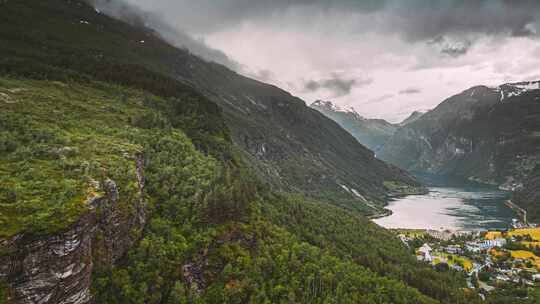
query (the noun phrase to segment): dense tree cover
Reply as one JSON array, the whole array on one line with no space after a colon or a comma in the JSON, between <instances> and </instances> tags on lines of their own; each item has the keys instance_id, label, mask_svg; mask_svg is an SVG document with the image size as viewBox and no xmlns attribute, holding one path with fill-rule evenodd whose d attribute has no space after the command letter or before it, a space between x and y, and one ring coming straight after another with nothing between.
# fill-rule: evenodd
<instances>
[{"instance_id":1,"label":"dense tree cover","mask_svg":"<svg viewBox=\"0 0 540 304\"><path fill-rule=\"evenodd\" d=\"M9 285L4 279L0 279L0 304L9 304L7 299L10 297L10 293L11 291L9 287Z\"/></svg>"},{"instance_id":2,"label":"dense tree cover","mask_svg":"<svg viewBox=\"0 0 540 304\"><path fill-rule=\"evenodd\" d=\"M279 195L272 199L272 204L266 206L273 222L284 227L296 235L312 244L325 248L340 256L349 258L381 275L401 280L430 296L441 301L451 303L464 303L472 300L476 297L467 297L465 293L459 291L464 285L464 279L461 274L454 272L435 272L429 266L416 261L413 254L390 232L382 229L365 218L333 206L312 201L307 201L300 197L292 197L284 195Z\"/></svg>"},{"instance_id":3,"label":"dense tree cover","mask_svg":"<svg viewBox=\"0 0 540 304\"><path fill-rule=\"evenodd\" d=\"M141 89L166 99L168 102L157 105L164 114L170 118L170 123L175 127L181 127L198 147L217 156L230 158L223 142L215 139L221 138L227 140L230 136L223 119L219 107L190 86L165 75L162 71L168 66L159 61L160 54L180 54L181 51L150 35L149 29L134 28L126 24L95 13L83 1L56 1L55 5L38 1L10 2L2 7L0 14L2 25L0 29L0 48L0 73L17 77L66 82L72 81L85 82L96 80ZM85 26L80 20L93 20L97 18L109 21L108 26L115 28L104 31L103 27ZM148 48L139 48L140 39L152 40L160 52L156 52ZM79 8L73 12L73 7ZM64 18L58 20L59 15ZM97 46L96 41L101 41Z\"/></svg>"},{"instance_id":4,"label":"dense tree cover","mask_svg":"<svg viewBox=\"0 0 540 304\"><path fill-rule=\"evenodd\" d=\"M125 140L125 117L130 115L129 111L140 112L141 108L124 108L123 97L118 94L111 94L107 103L103 98L103 92L89 87L82 87L74 84L21 81L10 79L0 79L0 95L3 99L0 103L0 173L2 177L0 184L0 237L10 237L22 232L38 236L57 232L78 220L79 216L87 210L86 202L91 198L100 194L100 190L91 185L110 177L128 194L120 204L128 208L137 190L133 157L140 153L141 146ZM114 91L115 87L109 87L108 91Z\"/></svg>"},{"instance_id":5,"label":"dense tree cover","mask_svg":"<svg viewBox=\"0 0 540 304\"><path fill-rule=\"evenodd\" d=\"M9 176L7 183L2 180L2 200L0 204L4 237L20 233L39 235L57 232L74 222L86 210L84 204L89 196L100 195L99 190L91 188L94 181L110 178L117 182L120 193L120 203L128 213L136 195L134 155L144 156L146 186L145 195L148 204L150 219L139 242L119 265L108 267L96 264L93 286L94 294L98 303L175 303L184 301L245 303L303 302L308 303L348 301L359 303L429 303L434 302L397 278L389 278L371 271L349 257L305 241L270 221L265 206L277 202L277 198L269 195L271 189L253 175L231 151L232 159L216 157L198 150L182 130L175 127L167 107L161 107L172 101L145 92L101 83L82 84L2 78L0 82L3 153L0 162L3 176ZM226 143L226 139L210 139Z\"/></svg>"},{"instance_id":6,"label":"dense tree cover","mask_svg":"<svg viewBox=\"0 0 540 304\"><path fill-rule=\"evenodd\" d=\"M95 278L95 291L99 303L181 303L185 302L232 303L322 303L326 301L348 303L429 303L433 301L396 280L382 278L350 260L343 260L314 246L299 240L291 234L269 223L260 212L261 199L257 194L259 187L247 173L237 169L224 169L217 177L207 173L216 172L205 168L213 161L195 158L186 152L181 141L167 141L159 143L150 143L148 189L154 207L152 219L139 246L130 252L126 266L99 270ZM191 166L188 170L193 176L169 172L186 166L186 159L190 159ZM204 173L199 175L197 171L202 169Z\"/></svg>"},{"instance_id":7,"label":"dense tree cover","mask_svg":"<svg viewBox=\"0 0 540 304\"><path fill-rule=\"evenodd\" d=\"M343 260L314 246L299 240L291 234L269 223L261 212L262 199L257 195L261 188L249 174L237 168L216 168L216 163L210 157L201 157L180 139L174 140L149 138L148 163L148 194L153 203L152 218L138 247L131 251L125 264L96 271L94 287L98 303L292 303L317 303L342 301L342 303L429 303L433 301L396 280L380 277L350 260Z\"/></svg>"}]
</instances>

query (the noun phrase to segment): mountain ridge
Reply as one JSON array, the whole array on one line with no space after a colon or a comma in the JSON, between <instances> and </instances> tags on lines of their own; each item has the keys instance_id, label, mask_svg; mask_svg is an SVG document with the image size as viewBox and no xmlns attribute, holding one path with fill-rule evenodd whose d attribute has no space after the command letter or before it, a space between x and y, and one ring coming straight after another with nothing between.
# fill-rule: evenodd
<instances>
[{"instance_id":1,"label":"mountain ridge","mask_svg":"<svg viewBox=\"0 0 540 304\"><path fill-rule=\"evenodd\" d=\"M336 124L305 105L303 101L276 87L243 76L219 64L204 60L185 50L179 50L154 35L154 32L138 25L130 26L108 17L104 13L79 5L80 9L68 20L51 22L50 40L69 47L70 52L66 54L54 45L45 45L35 33L25 32L21 33L25 40L11 34L20 31L15 20L3 35L14 42L0 50L7 55L15 54L21 60L31 60L66 68L76 67L105 79L121 83L125 82L121 75L123 68L128 74L132 62L138 62L151 72L149 77L169 77L180 81L218 105L224 116L234 142L249 162L277 188L301 193L370 214L382 212L389 189L384 186L384 181L392 181L413 187L421 186L406 172L375 159L371 152L359 144ZM26 46L34 43L50 50L46 58L35 48L28 47L13 49L20 45ZM42 4L42 9L50 14L50 18L62 14L62 10L53 10ZM4 62L4 70L18 70L17 61ZM353 193L346 191L341 185L357 190L375 209ZM109 29L114 35L102 36L102 32ZM108 62L115 62L115 72L108 66ZM84 39L80 32L84 32L90 39ZM89 62L101 68L96 71ZM37 26L30 21L27 27ZM109 48L113 43L117 45L116 49ZM69 39L57 34L63 32ZM211 124L212 118L208 116L207 121ZM136 73L147 73L141 69Z\"/></svg>"},{"instance_id":2,"label":"mountain ridge","mask_svg":"<svg viewBox=\"0 0 540 304\"><path fill-rule=\"evenodd\" d=\"M540 88L538 81L509 83L495 87L475 86L446 99L433 109L423 115L417 120L406 125L397 131L378 153L378 157L406 169L462 176L469 179L499 186L502 189L512 191L521 190L535 175L534 167L540 162L540 139L538 135L540 131Z\"/></svg>"},{"instance_id":3,"label":"mountain ridge","mask_svg":"<svg viewBox=\"0 0 540 304\"><path fill-rule=\"evenodd\" d=\"M364 145L376 153L379 148L396 132L399 126L388 122L382 119L365 118L358 113L356 111L353 107L347 109L343 109L337 106L330 101L317 100L310 105L310 107L315 109L336 122L342 127L355 137L357 141Z\"/></svg>"}]
</instances>

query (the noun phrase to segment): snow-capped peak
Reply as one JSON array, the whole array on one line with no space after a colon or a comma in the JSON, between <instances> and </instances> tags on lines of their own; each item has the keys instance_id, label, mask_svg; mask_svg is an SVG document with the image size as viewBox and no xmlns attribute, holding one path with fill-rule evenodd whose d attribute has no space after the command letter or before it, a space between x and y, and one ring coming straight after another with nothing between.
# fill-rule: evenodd
<instances>
[{"instance_id":1,"label":"snow-capped peak","mask_svg":"<svg viewBox=\"0 0 540 304\"><path fill-rule=\"evenodd\" d=\"M320 108L328 111L346 113L352 114L354 116L359 119L366 119L360 115L352 106L343 108L337 105L336 105L330 101L317 100L311 104L311 107Z\"/></svg>"},{"instance_id":2,"label":"snow-capped peak","mask_svg":"<svg viewBox=\"0 0 540 304\"><path fill-rule=\"evenodd\" d=\"M525 82L513 84L510 85L512 85L523 90L533 90L540 89L540 81L536 81L534 82Z\"/></svg>"},{"instance_id":3,"label":"snow-capped peak","mask_svg":"<svg viewBox=\"0 0 540 304\"><path fill-rule=\"evenodd\" d=\"M317 100L310 105L313 107L318 107L323 108L336 112L343 112L343 110L338 106L332 103L331 101Z\"/></svg>"},{"instance_id":4,"label":"snow-capped peak","mask_svg":"<svg viewBox=\"0 0 540 304\"><path fill-rule=\"evenodd\" d=\"M346 107L345 112L350 113L357 117L357 118L364 119L354 108L354 106L353 108L352 106L347 108Z\"/></svg>"},{"instance_id":5,"label":"snow-capped peak","mask_svg":"<svg viewBox=\"0 0 540 304\"><path fill-rule=\"evenodd\" d=\"M540 81L531 81L527 82L510 83L504 84L495 89L501 93L500 102L510 97L518 96L526 92L540 89Z\"/></svg>"}]
</instances>

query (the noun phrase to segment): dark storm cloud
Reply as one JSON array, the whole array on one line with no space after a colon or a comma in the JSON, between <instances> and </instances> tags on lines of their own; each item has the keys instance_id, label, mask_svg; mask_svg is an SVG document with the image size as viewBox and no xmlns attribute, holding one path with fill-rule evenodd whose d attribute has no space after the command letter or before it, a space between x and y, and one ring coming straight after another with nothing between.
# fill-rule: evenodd
<instances>
[{"instance_id":1,"label":"dark storm cloud","mask_svg":"<svg viewBox=\"0 0 540 304\"><path fill-rule=\"evenodd\" d=\"M443 36L440 36L428 41L428 44L436 48L440 53L454 57L458 57L466 54L472 45L471 40L465 38L453 39L448 38Z\"/></svg>"},{"instance_id":2,"label":"dark storm cloud","mask_svg":"<svg viewBox=\"0 0 540 304\"><path fill-rule=\"evenodd\" d=\"M421 93L421 90L417 88L411 87L409 88L407 88L403 90L399 91L399 94L416 94Z\"/></svg>"},{"instance_id":3,"label":"dark storm cloud","mask_svg":"<svg viewBox=\"0 0 540 304\"><path fill-rule=\"evenodd\" d=\"M318 80L308 80L304 85L304 90L308 92L315 92L324 89L330 90L334 93L334 97L339 97L344 96L350 94L351 90L355 87L360 87L368 85L374 81L370 78L360 79L348 78L344 78L337 74L332 74L330 78Z\"/></svg>"},{"instance_id":4,"label":"dark storm cloud","mask_svg":"<svg viewBox=\"0 0 540 304\"><path fill-rule=\"evenodd\" d=\"M145 7L149 7L162 12L166 15L179 17L175 21L177 24L190 30L193 29L203 32L210 32L223 29L229 26L239 24L247 20L259 20L274 16L280 16L292 10L299 10L307 12L318 11L328 12L337 10L342 11L359 11L368 13L370 12L379 11L385 7L387 1L381 0L352 0L330 1L297 0L293 1L289 0L223 0L219 1L211 0L162 0L157 3L151 3L147 0L127 0L128 2Z\"/></svg>"},{"instance_id":5,"label":"dark storm cloud","mask_svg":"<svg viewBox=\"0 0 540 304\"><path fill-rule=\"evenodd\" d=\"M413 41L418 40L431 39L445 35L486 34L490 35L497 34L504 34L512 36L535 35L533 26L538 23L539 17L540 1L473 0L439 1L400 1L389 11L396 19L396 23L404 32L406 38Z\"/></svg>"},{"instance_id":6,"label":"dark storm cloud","mask_svg":"<svg viewBox=\"0 0 540 304\"><path fill-rule=\"evenodd\" d=\"M161 20L159 12L151 12L145 11L131 4L125 0L86 0L91 4L100 12L122 20L133 25L144 26L154 30L164 39L178 48L187 49L192 53L197 55L206 60L216 62L224 65L234 70L241 70L243 66L231 59L223 52L212 48L206 45L204 41L195 39L181 30L177 29Z\"/></svg>"},{"instance_id":7,"label":"dark storm cloud","mask_svg":"<svg viewBox=\"0 0 540 304\"><path fill-rule=\"evenodd\" d=\"M205 0L162 0L145 7L150 7L166 16L175 16L177 25L203 32L219 31L227 27L249 21L283 22L282 17L288 13L292 15L297 24L302 24L318 15L323 20L329 16L357 16L369 18L371 22L361 23L362 27L351 29L351 34L356 31L383 30L401 34L407 41L420 41L448 35L484 34L503 34L513 36L534 36L538 34L535 28L540 18L540 1L532 0L421 0L365 0L361 1L349 0L334 1L322 0L276 0L272 1L262 0L229 0L225 1ZM144 6L147 0L128 0L129 2Z\"/></svg>"}]
</instances>

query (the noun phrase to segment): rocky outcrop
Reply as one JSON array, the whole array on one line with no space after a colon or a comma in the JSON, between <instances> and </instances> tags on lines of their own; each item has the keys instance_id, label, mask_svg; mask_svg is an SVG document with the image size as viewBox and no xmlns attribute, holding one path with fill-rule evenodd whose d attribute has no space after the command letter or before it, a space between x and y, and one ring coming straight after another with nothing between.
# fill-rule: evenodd
<instances>
[{"instance_id":1,"label":"rocky outcrop","mask_svg":"<svg viewBox=\"0 0 540 304\"><path fill-rule=\"evenodd\" d=\"M65 231L54 235L42 238L26 235L19 235L7 240L0 240L0 246L2 253L0 260L0 277L4 277L11 287L14 295L13 303L35 304L59 303L64 304L78 304L91 302L92 298L90 291L91 276L94 265L99 264L111 264L117 261L133 244L137 239L146 221L146 207L143 198L144 184L143 161L142 157L136 157L139 196L131 202L133 207L127 212L118 205L121 198L116 184L113 180L108 179L96 185L105 194L88 199L88 211L74 224Z\"/></svg>"}]
</instances>

